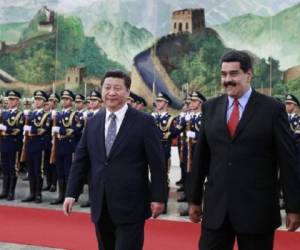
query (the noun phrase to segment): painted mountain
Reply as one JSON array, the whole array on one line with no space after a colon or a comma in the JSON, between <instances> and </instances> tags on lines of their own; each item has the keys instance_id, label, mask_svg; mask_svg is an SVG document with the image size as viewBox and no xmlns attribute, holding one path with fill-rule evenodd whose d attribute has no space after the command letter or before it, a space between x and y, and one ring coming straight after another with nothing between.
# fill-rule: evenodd
<instances>
[{"instance_id":1,"label":"painted mountain","mask_svg":"<svg viewBox=\"0 0 300 250\"><path fill-rule=\"evenodd\" d=\"M154 38L150 32L143 28L137 28L126 22L119 24L113 24L107 21L101 21L91 29L90 33L95 35L97 43L106 53L110 59L114 60L123 65L128 69L130 69L132 65L134 56L148 47L151 46L154 41Z\"/></svg>"},{"instance_id":2,"label":"painted mountain","mask_svg":"<svg viewBox=\"0 0 300 250\"><path fill-rule=\"evenodd\" d=\"M46 84L51 83L57 79L61 80L65 78L66 69L71 66L78 65L86 65L88 75L92 76L101 77L107 69L116 68L123 68L121 65L107 58L106 53L96 45L95 38L86 36L81 22L77 17L60 15L56 16L55 20L59 23L59 30L41 34L37 32L38 14L29 23L27 27L23 30L18 43L14 45L8 46L5 52L1 53L0 60L0 68L22 82L37 84Z\"/></svg>"},{"instance_id":3,"label":"painted mountain","mask_svg":"<svg viewBox=\"0 0 300 250\"><path fill-rule=\"evenodd\" d=\"M85 28L89 29L102 20L107 20L111 22L117 21L128 22L137 27L143 27L157 36L168 34L170 29L170 19L172 11L184 8L205 8L206 12L207 25L215 25L229 21L232 17L250 13L258 15L269 15L274 14L300 2L299 0L287 0L283 1L273 0L225 0L184 0L147 0L143 1L139 0L78 0L74 1L68 0L0 0L0 23L19 22L29 21L42 6L46 5L51 9L67 13L71 13L81 19Z\"/></svg>"},{"instance_id":4,"label":"painted mountain","mask_svg":"<svg viewBox=\"0 0 300 250\"><path fill-rule=\"evenodd\" d=\"M226 46L238 49L245 49L251 51L260 56L266 58L270 56L280 61L281 68L284 69L300 64L300 15L300 2L299 4L270 17L265 17L249 14L234 18L228 22L214 27L222 38Z\"/></svg>"},{"instance_id":5,"label":"painted mountain","mask_svg":"<svg viewBox=\"0 0 300 250\"><path fill-rule=\"evenodd\" d=\"M10 23L0 24L1 36L0 40L4 40L5 42L9 44L18 42L21 36L23 31L27 28L28 24L28 22L22 22L18 23Z\"/></svg>"},{"instance_id":6,"label":"painted mountain","mask_svg":"<svg viewBox=\"0 0 300 250\"><path fill-rule=\"evenodd\" d=\"M112 22L116 20L121 21L126 21L138 27L143 27L145 28L157 36L161 36L170 33L170 18L173 11L175 10L187 8L205 8L206 14L206 19L208 26L219 24L228 21L233 17L242 15L248 13L252 13L258 15L270 15L278 12L299 2L299 0L291 0L281 1L278 4L278 0L267 0L263 1L259 0L230 0L226 1L222 0L205 0L201 1L197 0L149 0L145 1L135 0L98 0L89 5L81 6L72 14L79 15L83 22L83 24L89 28L96 21L100 19L108 20Z\"/></svg>"}]
</instances>

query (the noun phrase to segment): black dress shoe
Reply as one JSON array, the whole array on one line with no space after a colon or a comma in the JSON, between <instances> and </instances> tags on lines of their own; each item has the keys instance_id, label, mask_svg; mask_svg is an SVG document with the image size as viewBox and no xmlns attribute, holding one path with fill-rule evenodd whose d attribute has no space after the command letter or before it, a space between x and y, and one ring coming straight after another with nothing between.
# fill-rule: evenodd
<instances>
[{"instance_id":1,"label":"black dress shoe","mask_svg":"<svg viewBox=\"0 0 300 250\"><path fill-rule=\"evenodd\" d=\"M33 202L35 200L35 196L33 195L29 195L29 196L22 200L20 201L23 202Z\"/></svg>"},{"instance_id":2,"label":"black dress shoe","mask_svg":"<svg viewBox=\"0 0 300 250\"><path fill-rule=\"evenodd\" d=\"M42 196L41 195L37 195L35 199L35 203L42 203Z\"/></svg>"},{"instance_id":3,"label":"black dress shoe","mask_svg":"<svg viewBox=\"0 0 300 250\"><path fill-rule=\"evenodd\" d=\"M7 199L9 201L13 201L15 199L14 194L8 194Z\"/></svg>"},{"instance_id":4,"label":"black dress shoe","mask_svg":"<svg viewBox=\"0 0 300 250\"><path fill-rule=\"evenodd\" d=\"M162 213L163 215L167 214L167 207L166 204Z\"/></svg>"},{"instance_id":5,"label":"black dress shoe","mask_svg":"<svg viewBox=\"0 0 300 250\"><path fill-rule=\"evenodd\" d=\"M51 202L50 201L50 205L58 205L63 204L64 200L65 199L59 199L59 198L55 200Z\"/></svg>"},{"instance_id":6,"label":"black dress shoe","mask_svg":"<svg viewBox=\"0 0 300 250\"><path fill-rule=\"evenodd\" d=\"M90 201L88 199L88 201L80 205L80 207L85 208L92 206L90 205Z\"/></svg>"},{"instance_id":7,"label":"black dress shoe","mask_svg":"<svg viewBox=\"0 0 300 250\"><path fill-rule=\"evenodd\" d=\"M56 192L56 186L55 185L51 185L50 189L49 187L49 192Z\"/></svg>"},{"instance_id":8,"label":"black dress shoe","mask_svg":"<svg viewBox=\"0 0 300 250\"><path fill-rule=\"evenodd\" d=\"M188 210L184 210L180 212L180 216L189 216L189 214Z\"/></svg>"},{"instance_id":9,"label":"black dress shoe","mask_svg":"<svg viewBox=\"0 0 300 250\"><path fill-rule=\"evenodd\" d=\"M43 188L42 191L49 191L51 187L52 186L47 186Z\"/></svg>"}]
</instances>

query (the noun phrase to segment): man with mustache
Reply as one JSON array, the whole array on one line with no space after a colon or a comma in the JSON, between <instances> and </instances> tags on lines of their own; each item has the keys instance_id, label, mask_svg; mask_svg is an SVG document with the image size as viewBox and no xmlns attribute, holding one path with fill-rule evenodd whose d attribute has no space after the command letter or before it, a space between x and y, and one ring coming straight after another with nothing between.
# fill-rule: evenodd
<instances>
[{"instance_id":1,"label":"man with mustache","mask_svg":"<svg viewBox=\"0 0 300 250\"><path fill-rule=\"evenodd\" d=\"M284 105L273 98L258 93L251 86L251 80L253 76L252 60L246 52L233 50L226 53L221 59L221 82L224 88L225 94L210 100L203 104L203 119L193 160L192 173L192 193L190 203L190 219L197 224L203 218L199 249L232 249L236 238L239 249L267 250L273 248L274 235L275 229L281 225L278 191L278 169L284 193L286 207L286 224L288 231L295 231L300 225L300 210L299 179L297 175L297 167L295 143L292 137ZM203 184L207 177L207 183L205 192L203 192Z\"/></svg>"}]
</instances>

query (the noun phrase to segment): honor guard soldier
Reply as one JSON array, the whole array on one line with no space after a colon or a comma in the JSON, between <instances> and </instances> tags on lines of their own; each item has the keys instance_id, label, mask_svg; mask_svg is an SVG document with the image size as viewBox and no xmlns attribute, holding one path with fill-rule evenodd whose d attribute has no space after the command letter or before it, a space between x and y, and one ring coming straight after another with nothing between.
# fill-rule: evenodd
<instances>
[{"instance_id":1,"label":"honor guard soldier","mask_svg":"<svg viewBox=\"0 0 300 250\"><path fill-rule=\"evenodd\" d=\"M52 146L52 137L51 133L49 134L45 134L45 144L44 165L44 171L46 178L46 186L42 189L43 191L56 192L57 184L57 173L56 168L54 163L50 163L50 159ZM51 115L52 111L56 111L57 107L60 102L60 98L58 94L56 93L51 93L49 96L48 101L45 106L45 111L50 113ZM51 116L51 128L53 125L53 121Z\"/></svg>"},{"instance_id":2,"label":"honor guard soldier","mask_svg":"<svg viewBox=\"0 0 300 250\"><path fill-rule=\"evenodd\" d=\"M190 102L189 107L192 113L185 116L186 126L185 124L186 131L187 145L186 170L184 183L184 195L178 199L178 202L186 202L188 197L189 197L191 185L191 171L193 154L197 141L198 136L200 132L200 128L202 120L202 104L207 100L199 91L194 91L190 96ZM188 211L187 209L180 212L180 216L188 216Z\"/></svg>"},{"instance_id":3,"label":"honor guard soldier","mask_svg":"<svg viewBox=\"0 0 300 250\"><path fill-rule=\"evenodd\" d=\"M137 105L136 108L137 109L141 111L144 111L147 106L147 102L146 101L143 97L139 96L139 100Z\"/></svg>"},{"instance_id":4,"label":"honor guard soldier","mask_svg":"<svg viewBox=\"0 0 300 250\"><path fill-rule=\"evenodd\" d=\"M2 113L4 112L4 100L2 96L0 96L0 124L2 124L2 119L1 121L2 117ZM3 175L2 166L1 160L0 161L0 179L3 179ZM1 155L0 158L1 159Z\"/></svg>"},{"instance_id":5,"label":"honor guard soldier","mask_svg":"<svg viewBox=\"0 0 300 250\"><path fill-rule=\"evenodd\" d=\"M288 94L287 96L286 94L285 102L286 110L288 114L288 119L289 123L294 135L295 140L296 138L297 143L300 143L300 117L296 112L296 111L299 106L299 101L294 95L290 94Z\"/></svg>"},{"instance_id":6,"label":"honor guard soldier","mask_svg":"<svg viewBox=\"0 0 300 250\"><path fill-rule=\"evenodd\" d=\"M8 99L8 110L3 112L1 116L2 123L0 125L0 146L1 158L3 170L3 187L0 199L14 200L15 189L17 181L17 174L19 170L19 154L21 149L22 141L22 134L24 122L24 119L22 111L18 109L19 104L21 96L19 92L12 90L6 91L6 96Z\"/></svg>"},{"instance_id":7,"label":"honor guard soldier","mask_svg":"<svg viewBox=\"0 0 300 250\"><path fill-rule=\"evenodd\" d=\"M89 98L90 96L90 109L91 107L90 112L91 110L90 115L89 119L90 118L91 118L101 109L102 105L103 101L102 103L101 93L95 90L94 90L90 93Z\"/></svg>"},{"instance_id":8,"label":"honor guard soldier","mask_svg":"<svg viewBox=\"0 0 300 250\"><path fill-rule=\"evenodd\" d=\"M85 114L85 98L84 96L80 94L76 94L75 97L75 104L76 116L79 120L81 124L81 128L75 138L75 141L76 147L81 137L85 122L85 118L84 120Z\"/></svg>"},{"instance_id":9,"label":"honor guard soldier","mask_svg":"<svg viewBox=\"0 0 300 250\"><path fill-rule=\"evenodd\" d=\"M171 105L171 99L166 93L160 92L157 97L156 100L156 113L151 114L154 116L157 125L161 132L161 142L163 147L165 159L166 169L167 176L168 175L170 166L171 146L172 139L176 137L178 134L177 129L176 131L175 117L170 115L168 112L168 106ZM167 213L167 201L166 201L164 214ZM169 191L169 186L168 188L168 193Z\"/></svg>"},{"instance_id":10,"label":"honor guard soldier","mask_svg":"<svg viewBox=\"0 0 300 250\"><path fill-rule=\"evenodd\" d=\"M46 148L46 144L45 142L47 137L51 136L51 118L50 113L45 111L44 108L45 103L48 101L48 95L44 91L38 90L34 92L34 103L35 109L32 113L28 110L24 110L24 115L26 118L26 124L23 128L24 132L28 134L25 147L26 149L26 162L28 167L30 192L29 196L21 202L30 202L34 201L37 203L42 203L42 197L41 193L43 181L44 161L45 157L44 156Z\"/></svg>"},{"instance_id":11,"label":"honor guard soldier","mask_svg":"<svg viewBox=\"0 0 300 250\"><path fill-rule=\"evenodd\" d=\"M180 163L181 175L181 179L175 183L180 186L178 190L177 191L179 192L184 191L184 183L186 174L187 150L187 144L185 126L186 123L185 118L190 115L190 108L189 106L191 101L190 99L190 95L187 95L187 96L184 102L184 105L179 116L177 116L177 128L181 131L179 135L178 136L178 150Z\"/></svg>"},{"instance_id":12,"label":"honor guard soldier","mask_svg":"<svg viewBox=\"0 0 300 250\"><path fill-rule=\"evenodd\" d=\"M136 108L137 105L138 95L134 94L136 93L131 92L130 93L127 99L127 104L131 106L132 108Z\"/></svg>"},{"instance_id":13,"label":"honor guard soldier","mask_svg":"<svg viewBox=\"0 0 300 250\"><path fill-rule=\"evenodd\" d=\"M297 149L297 154L298 162L300 162L300 117L296 112L300 105L299 101L296 96L292 95L293 94L288 94L287 96L286 94L285 102L286 110L288 114L288 119L293 135L294 139L296 143ZM284 203L282 199L280 204L281 208L284 208ZM299 166L300 166L298 163L298 170L300 176L300 171Z\"/></svg>"},{"instance_id":14,"label":"honor guard soldier","mask_svg":"<svg viewBox=\"0 0 300 250\"><path fill-rule=\"evenodd\" d=\"M56 119L56 124L58 125L52 127L52 133L57 135L57 141L56 158L55 163L58 175L59 193L58 198L50 203L50 204L54 205L63 203L65 196L66 186L72 162L73 154L75 150L76 144L75 138L81 130L82 125L80 121L77 117L75 111L72 111L72 103L75 99L73 92L69 90L65 90L61 92L61 96L62 104L63 108L61 112L52 112L53 119Z\"/></svg>"}]
</instances>

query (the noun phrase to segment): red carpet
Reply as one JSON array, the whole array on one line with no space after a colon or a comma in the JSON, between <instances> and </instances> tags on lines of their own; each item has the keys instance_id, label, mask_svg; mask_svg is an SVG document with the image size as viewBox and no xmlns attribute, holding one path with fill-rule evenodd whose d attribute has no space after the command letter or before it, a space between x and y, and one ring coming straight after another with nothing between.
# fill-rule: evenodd
<instances>
[{"instance_id":1,"label":"red carpet","mask_svg":"<svg viewBox=\"0 0 300 250\"><path fill-rule=\"evenodd\" d=\"M26 244L78 250L90 250L97 249L97 247L93 224L90 222L89 215L84 213L74 213L70 217L64 216L63 212L43 209L37 209L16 207L0 206L0 242L6 242ZM147 222L145 240L145 250L196 250L199 232L199 225L190 223L156 220L151 220ZM275 245L275 250L296 250L300 249L300 233L290 233L278 231L276 234Z\"/></svg>"}]
</instances>

